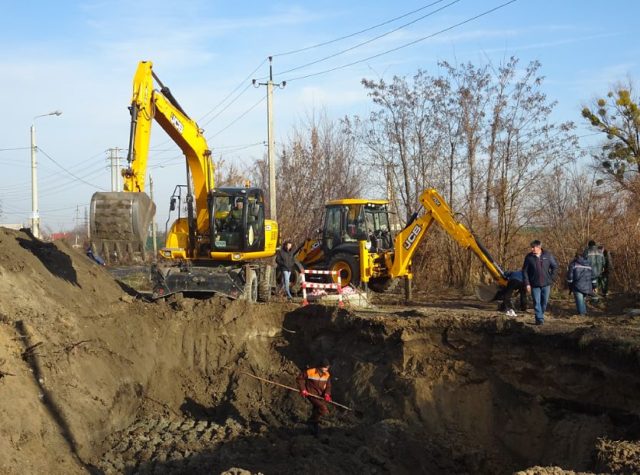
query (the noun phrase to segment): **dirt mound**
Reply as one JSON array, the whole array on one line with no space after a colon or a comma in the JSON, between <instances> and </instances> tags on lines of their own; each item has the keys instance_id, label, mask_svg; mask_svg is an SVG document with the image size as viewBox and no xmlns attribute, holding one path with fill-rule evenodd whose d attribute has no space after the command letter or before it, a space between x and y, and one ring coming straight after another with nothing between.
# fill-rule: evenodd
<instances>
[{"instance_id":1,"label":"dirt mound","mask_svg":"<svg viewBox=\"0 0 640 475\"><path fill-rule=\"evenodd\" d=\"M0 473L417 473L509 473L538 465L526 473L568 473L593 470L636 474L640 468L635 440L640 439L640 329L636 320L571 321L549 316L549 324L537 329L518 319L505 319L479 304L453 301L359 313L320 306L300 308L292 304L250 304L243 301L177 299L152 304L125 292L105 269L69 247L42 243L23 233L0 230L0 414ZM322 355L333 360L334 399L352 407L353 411L332 410L315 439L305 422L309 414L308 404L298 393L251 378L247 373L292 386L298 371Z\"/></svg>"}]
</instances>

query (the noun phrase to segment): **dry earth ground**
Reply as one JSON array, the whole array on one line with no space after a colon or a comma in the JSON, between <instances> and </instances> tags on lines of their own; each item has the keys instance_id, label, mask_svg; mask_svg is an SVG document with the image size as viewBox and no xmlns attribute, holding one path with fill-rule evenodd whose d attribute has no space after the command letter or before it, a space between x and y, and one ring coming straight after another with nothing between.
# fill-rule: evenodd
<instances>
[{"instance_id":1,"label":"dry earth ground","mask_svg":"<svg viewBox=\"0 0 640 475\"><path fill-rule=\"evenodd\" d=\"M314 305L303 308L287 303L255 304L217 299L149 303L124 291L109 273L69 247L39 242L23 232L0 231L0 473L259 473L394 473L639 473L640 465L640 317L625 316L622 308L635 302L620 302L598 310L592 318L572 319L570 302L557 300L544 327L529 326L531 315L505 319L489 305L468 298L421 295L413 305L394 305L394 296L387 296L375 311L359 311ZM311 436L305 423L310 408L297 393L258 381L245 372L292 386L300 367L327 355L333 362L334 399L355 409L350 412L333 408L318 438Z\"/></svg>"}]
</instances>

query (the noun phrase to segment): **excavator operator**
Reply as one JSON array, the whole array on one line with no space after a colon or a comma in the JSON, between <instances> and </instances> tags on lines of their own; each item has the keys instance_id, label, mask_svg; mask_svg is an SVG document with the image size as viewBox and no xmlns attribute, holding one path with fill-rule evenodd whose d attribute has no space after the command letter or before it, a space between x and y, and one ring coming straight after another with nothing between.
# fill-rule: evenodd
<instances>
[{"instance_id":1,"label":"excavator operator","mask_svg":"<svg viewBox=\"0 0 640 475\"><path fill-rule=\"evenodd\" d=\"M243 204L242 200L238 199L234 204L234 208L230 211L226 221L225 226L226 230L232 232L240 229L242 224Z\"/></svg>"}]
</instances>

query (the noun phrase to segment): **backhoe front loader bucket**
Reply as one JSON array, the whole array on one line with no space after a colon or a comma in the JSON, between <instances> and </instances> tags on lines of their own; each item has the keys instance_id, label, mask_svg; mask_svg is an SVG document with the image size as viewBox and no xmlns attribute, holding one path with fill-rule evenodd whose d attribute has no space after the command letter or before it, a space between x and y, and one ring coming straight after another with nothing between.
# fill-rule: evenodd
<instances>
[{"instance_id":1,"label":"backhoe front loader bucket","mask_svg":"<svg viewBox=\"0 0 640 475\"><path fill-rule=\"evenodd\" d=\"M155 215L155 205L146 193L138 192L95 192L91 199L90 218L90 231L92 246L108 262L129 262L140 259L144 261L145 255L144 251L150 223Z\"/></svg>"}]
</instances>

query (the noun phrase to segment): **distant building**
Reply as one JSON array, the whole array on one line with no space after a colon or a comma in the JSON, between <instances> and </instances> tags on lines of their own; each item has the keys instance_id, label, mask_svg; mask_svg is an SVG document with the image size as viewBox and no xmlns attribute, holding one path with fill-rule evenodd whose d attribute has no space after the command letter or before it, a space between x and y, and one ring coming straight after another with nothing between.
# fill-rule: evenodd
<instances>
[{"instance_id":1,"label":"distant building","mask_svg":"<svg viewBox=\"0 0 640 475\"><path fill-rule=\"evenodd\" d=\"M1 227L14 230L19 230L23 228L24 226L21 224L12 224L6 223L8 224L0 223L0 227Z\"/></svg>"},{"instance_id":2,"label":"distant building","mask_svg":"<svg viewBox=\"0 0 640 475\"><path fill-rule=\"evenodd\" d=\"M60 232L58 233L51 233L49 236L49 240L53 241L65 239L73 239L75 235L73 234L75 233L67 232Z\"/></svg>"}]
</instances>

